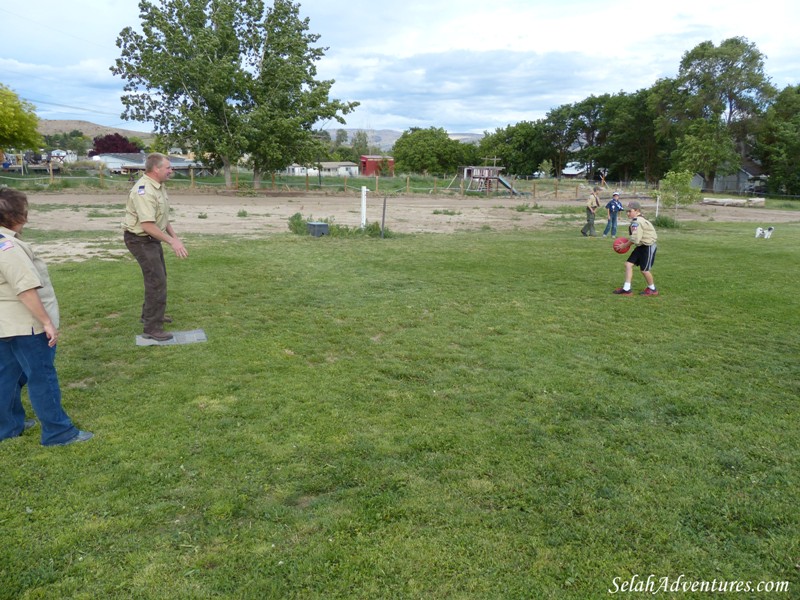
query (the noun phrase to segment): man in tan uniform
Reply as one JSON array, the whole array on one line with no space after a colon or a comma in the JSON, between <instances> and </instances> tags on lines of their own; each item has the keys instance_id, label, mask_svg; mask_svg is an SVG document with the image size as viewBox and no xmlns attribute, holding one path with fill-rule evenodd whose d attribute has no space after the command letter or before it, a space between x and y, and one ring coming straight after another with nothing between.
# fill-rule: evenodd
<instances>
[{"instance_id":1,"label":"man in tan uniform","mask_svg":"<svg viewBox=\"0 0 800 600\"><path fill-rule=\"evenodd\" d=\"M581 230L581 234L585 237L588 236L595 237L596 235L594 222L595 223L596 210L600 205L599 192L600 188L594 187L592 192L587 199L586 206L586 223Z\"/></svg>"},{"instance_id":2,"label":"man in tan uniform","mask_svg":"<svg viewBox=\"0 0 800 600\"><path fill-rule=\"evenodd\" d=\"M124 238L126 246L136 259L142 270L144 282L144 300L141 316L144 327L144 337L160 341L172 339L172 334L163 330L163 323L170 321L165 315L167 299L167 276L162 246L162 242L169 244L178 258L186 258L189 254L169 222L169 202L164 182L173 174L169 158L159 153L148 154L145 164L145 173L134 185L130 192L126 207L124 227Z\"/></svg>"}]
</instances>

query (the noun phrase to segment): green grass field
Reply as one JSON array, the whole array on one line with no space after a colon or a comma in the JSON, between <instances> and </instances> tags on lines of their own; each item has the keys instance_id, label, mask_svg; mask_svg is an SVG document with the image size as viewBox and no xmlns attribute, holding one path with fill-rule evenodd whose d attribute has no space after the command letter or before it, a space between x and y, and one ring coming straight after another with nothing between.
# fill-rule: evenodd
<instances>
[{"instance_id":1,"label":"green grass field","mask_svg":"<svg viewBox=\"0 0 800 600\"><path fill-rule=\"evenodd\" d=\"M725 597L797 597L800 592L800 302L796 274L800 268L800 224L781 225L771 240L754 239L751 224L711 223L661 231L655 275L660 297L616 297L609 292L622 283L624 257L612 253L609 241L580 238L574 225L529 232L402 236L387 239L319 238L282 234L258 241L196 236L185 239L191 255L185 262L168 256L172 329L205 329L207 344L143 348L134 346L142 294L140 270L131 258L50 266L62 309L62 334L57 362L67 410L79 426L97 434L90 442L62 448L40 448L37 429L0 444L0 598L370 598L604 598L630 578L669 578L669 582L786 582L790 590L768 595L727 593ZM719 596L691 591L662 597L703 598ZM633 290L644 287L637 272Z\"/></svg>"}]
</instances>

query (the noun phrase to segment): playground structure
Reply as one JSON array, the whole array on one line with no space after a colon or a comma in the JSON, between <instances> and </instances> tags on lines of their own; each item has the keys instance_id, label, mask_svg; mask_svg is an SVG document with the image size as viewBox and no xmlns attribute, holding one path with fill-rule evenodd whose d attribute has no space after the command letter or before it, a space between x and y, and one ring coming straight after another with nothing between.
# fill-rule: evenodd
<instances>
[{"instance_id":1,"label":"playground structure","mask_svg":"<svg viewBox=\"0 0 800 600\"><path fill-rule=\"evenodd\" d=\"M501 174L505 167L489 166L465 166L459 168L458 173L451 183L451 186L457 179L461 179L465 184L464 191L475 191L489 194L499 191L501 186L509 191L514 196L523 194L515 189L512 183L503 177Z\"/></svg>"}]
</instances>

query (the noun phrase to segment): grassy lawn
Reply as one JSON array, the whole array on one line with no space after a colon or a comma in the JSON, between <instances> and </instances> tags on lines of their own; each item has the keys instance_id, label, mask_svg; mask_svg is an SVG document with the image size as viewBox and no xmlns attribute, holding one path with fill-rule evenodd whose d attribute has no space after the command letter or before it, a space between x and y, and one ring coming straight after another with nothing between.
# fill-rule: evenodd
<instances>
[{"instance_id":1,"label":"grassy lawn","mask_svg":"<svg viewBox=\"0 0 800 600\"><path fill-rule=\"evenodd\" d=\"M650 575L695 581L789 582L791 591L769 597L796 597L800 590L800 303L796 274L800 268L800 224L781 225L772 240L755 240L751 224L708 223L662 231L654 273L660 297L616 297L609 292L622 283L624 257L614 254L607 240L581 238L573 225L532 232L399 236L388 239L320 238L280 234L258 242L196 236L185 240L192 256L184 262L168 256L172 329L204 328L210 341L201 345L135 347L142 291L140 270L131 258L53 265L50 270L63 309L58 364L66 408L78 425L97 434L85 444L49 450L38 446L38 430L0 444L0 598L605 598L614 583Z\"/></svg>"}]
</instances>

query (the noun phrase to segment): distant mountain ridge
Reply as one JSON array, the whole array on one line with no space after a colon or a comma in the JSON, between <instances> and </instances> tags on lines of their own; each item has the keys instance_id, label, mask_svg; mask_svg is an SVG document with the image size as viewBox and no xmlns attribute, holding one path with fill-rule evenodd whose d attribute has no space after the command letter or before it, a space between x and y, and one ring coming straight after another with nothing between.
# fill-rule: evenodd
<instances>
[{"instance_id":1,"label":"distant mountain ridge","mask_svg":"<svg viewBox=\"0 0 800 600\"><path fill-rule=\"evenodd\" d=\"M90 138L118 133L125 137L137 137L145 141L151 141L156 135L151 133L107 126L96 124L88 121L78 120L54 120L40 119L38 125L38 130L41 135L53 135L63 133L69 133L76 130L80 131L86 136Z\"/></svg>"},{"instance_id":2,"label":"distant mountain ridge","mask_svg":"<svg viewBox=\"0 0 800 600\"><path fill-rule=\"evenodd\" d=\"M40 119L38 130L41 135L53 135L63 133L69 133L76 130L80 131L89 138L117 133L125 137L137 137L149 143L156 135L151 133L101 125L81 120L52 120ZM350 140L357 131L367 131L370 145L377 147L384 151L389 151L397 140L403 133L402 131L384 129L376 130L364 130L356 128L343 128L347 133ZM484 135L468 133L449 133L450 138L466 143L479 141ZM331 138L335 139L337 128L329 131Z\"/></svg>"}]
</instances>

